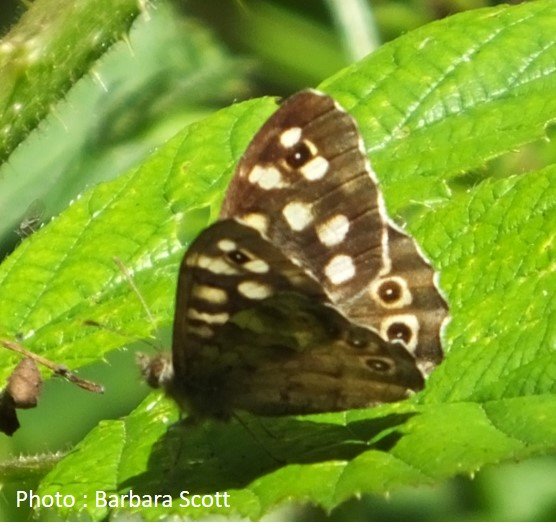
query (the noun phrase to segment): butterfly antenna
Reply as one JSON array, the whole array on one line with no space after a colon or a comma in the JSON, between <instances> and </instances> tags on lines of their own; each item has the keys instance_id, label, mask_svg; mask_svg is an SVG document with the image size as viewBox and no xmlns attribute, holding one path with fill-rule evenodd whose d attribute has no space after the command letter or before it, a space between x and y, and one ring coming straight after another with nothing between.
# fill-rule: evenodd
<instances>
[{"instance_id":1,"label":"butterfly antenna","mask_svg":"<svg viewBox=\"0 0 556 529\"><path fill-rule=\"evenodd\" d=\"M0 346L19 353L37 363L44 366L49 369L55 374L64 378L70 382L88 391L96 393L103 393L104 389L103 386L80 377L66 367L60 364L58 364L32 352L17 343L6 340L0 340Z\"/></svg>"},{"instance_id":2,"label":"butterfly antenna","mask_svg":"<svg viewBox=\"0 0 556 529\"><path fill-rule=\"evenodd\" d=\"M144 338L139 338L133 334L127 333L117 329L114 329L105 324L102 323L95 320L85 319L81 324L92 327L96 327L103 330L131 340L134 342L139 342L143 343L153 350L157 351L161 349L160 344L157 343Z\"/></svg>"},{"instance_id":3,"label":"butterfly antenna","mask_svg":"<svg viewBox=\"0 0 556 529\"><path fill-rule=\"evenodd\" d=\"M156 330L158 326L155 319L146 302L143 296L139 290L132 276L129 271L128 267L123 263L119 257L115 256L114 255L113 259L115 263L125 277L134 292L139 300L151 324L152 328Z\"/></svg>"}]
</instances>

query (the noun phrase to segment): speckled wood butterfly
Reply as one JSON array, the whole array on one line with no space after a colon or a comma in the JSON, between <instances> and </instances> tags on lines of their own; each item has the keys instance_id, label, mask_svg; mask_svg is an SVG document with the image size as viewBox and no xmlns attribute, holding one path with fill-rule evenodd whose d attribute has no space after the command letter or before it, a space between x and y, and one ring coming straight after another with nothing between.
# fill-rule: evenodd
<instances>
[{"instance_id":1,"label":"speckled wood butterfly","mask_svg":"<svg viewBox=\"0 0 556 529\"><path fill-rule=\"evenodd\" d=\"M413 240L390 220L354 120L330 96L309 90L297 93L285 101L256 134L239 163L224 200L220 220L202 232L186 252L179 273L171 365L156 357L144 369L152 385L161 385L193 415L226 418L237 408L263 415L297 414L343 410L399 400L423 388L425 376L442 360L441 329L448 313L446 303L435 284L435 273Z\"/></svg>"}]
</instances>

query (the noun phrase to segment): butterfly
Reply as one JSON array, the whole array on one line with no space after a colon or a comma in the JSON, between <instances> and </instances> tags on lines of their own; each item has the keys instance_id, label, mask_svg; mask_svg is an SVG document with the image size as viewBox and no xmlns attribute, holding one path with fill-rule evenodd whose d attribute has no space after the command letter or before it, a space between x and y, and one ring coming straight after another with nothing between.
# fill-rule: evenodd
<instances>
[{"instance_id":1,"label":"butterfly","mask_svg":"<svg viewBox=\"0 0 556 529\"><path fill-rule=\"evenodd\" d=\"M441 332L448 315L448 306L436 284L436 274L414 240L389 219L376 177L368 160L360 132L353 118L330 96L308 89L289 97L258 131L243 155L226 192L219 221L205 229L189 247L183 259L178 280L171 363L156 358L143 367L152 385L161 385L193 416L227 418L237 409L261 415L305 414L358 408L400 400L423 388L426 376L443 359Z\"/></svg>"}]
</instances>

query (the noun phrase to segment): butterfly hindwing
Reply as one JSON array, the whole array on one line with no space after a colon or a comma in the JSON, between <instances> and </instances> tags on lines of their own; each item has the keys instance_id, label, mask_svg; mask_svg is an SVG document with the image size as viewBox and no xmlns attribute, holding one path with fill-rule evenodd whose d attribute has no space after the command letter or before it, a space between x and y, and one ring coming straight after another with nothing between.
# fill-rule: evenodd
<instances>
[{"instance_id":1,"label":"butterfly hindwing","mask_svg":"<svg viewBox=\"0 0 556 529\"><path fill-rule=\"evenodd\" d=\"M332 306L320 284L254 229L232 219L218 222L204 231L190 247L182 263L179 280L173 343L174 386L172 390L197 414L225 417L236 408L267 415L329 411L368 406L381 402L398 400L422 388L423 378L412 357L403 346L386 342L370 329L353 323Z\"/></svg>"}]
</instances>

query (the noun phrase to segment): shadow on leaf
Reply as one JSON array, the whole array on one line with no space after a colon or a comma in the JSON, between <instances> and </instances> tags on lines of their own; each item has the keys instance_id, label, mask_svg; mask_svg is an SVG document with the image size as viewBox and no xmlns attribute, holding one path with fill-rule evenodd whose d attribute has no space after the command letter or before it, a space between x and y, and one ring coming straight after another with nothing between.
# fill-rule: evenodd
<instances>
[{"instance_id":1,"label":"shadow on leaf","mask_svg":"<svg viewBox=\"0 0 556 529\"><path fill-rule=\"evenodd\" d=\"M289 464L307 464L335 460L350 460L370 449L387 451L394 447L403 435L399 428L416 413L403 413L355 421L344 425L316 422L297 417L272 418L244 417L227 423L210 421L194 425L183 422L171 427L153 446L146 471L121 483L120 490L132 488L138 494L170 494L176 497L182 490L203 494L231 489L242 488L258 478Z\"/></svg>"}]
</instances>

